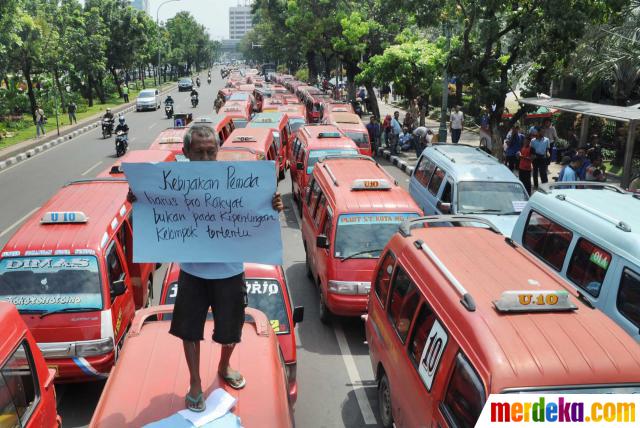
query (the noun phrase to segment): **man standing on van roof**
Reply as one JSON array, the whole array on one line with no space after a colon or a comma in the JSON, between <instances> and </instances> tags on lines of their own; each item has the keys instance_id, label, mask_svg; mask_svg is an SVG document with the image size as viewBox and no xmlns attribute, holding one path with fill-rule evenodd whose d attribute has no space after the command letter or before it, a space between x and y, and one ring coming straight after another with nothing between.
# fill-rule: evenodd
<instances>
[{"instance_id":1,"label":"man standing on van roof","mask_svg":"<svg viewBox=\"0 0 640 428\"><path fill-rule=\"evenodd\" d=\"M200 413L205 410L205 406L199 368L200 358L200 343L203 339L205 322L209 308L211 307L214 319L214 327L213 340L221 345L221 356L217 372L233 389L241 389L247 384L242 374L230 367L230 359L236 344L240 342L247 303L247 293L244 277L243 262L231 263L180 263L179 286L169 333L182 339L185 356L190 376L190 387L185 399L186 408ZM191 127L185 135L183 142L183 154L191 161L216 161L219 145L215 130L209 123L198 123ZM273 210L283 211L283 204L280 194L276 193L272 200ZM129 199L136 199L132 194Z\"/></svg>"}]
</instances>

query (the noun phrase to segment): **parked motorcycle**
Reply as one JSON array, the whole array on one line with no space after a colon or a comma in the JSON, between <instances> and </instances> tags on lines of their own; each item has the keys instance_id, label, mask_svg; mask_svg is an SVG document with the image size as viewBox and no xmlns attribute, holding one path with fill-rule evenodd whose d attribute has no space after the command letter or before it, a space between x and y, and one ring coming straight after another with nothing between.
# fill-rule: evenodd
<instances>
[{"instance_id":1,"label":"parked motorcycle","mask_svg":"<svg viewBox=\"0 0 640 428\"><path fill-rule=\"evenodd\" d=\"M193 108L197 107L198 103L198 97L196 95L192 95L191 98L191 103Z\"/></svg>"},{"instance_id":2,"label":"parked motorcycle","mask_svg":"<svg viewBox=\"0 0 640 428\"><path fill-rule=\"evenodd\" d=\"M116 134L115 144L116 152L116 157L120 157L126 153L128 146L128 134L123 131L118 131Z\"/></svg>"},{"instance_id":3,"label":"parked motorcycle","mask_svg":"<svg viewBox=\"0 0 640 428\"><path fill-rule=\"evenodd\" d=\"M167 103L169 104L165 104L165 113L167 118L171 118L173 116L174 112L174 108L172 103Z\"/></svg>"},{"instance_id":4,"label":"parked motorcycle","mask_svg":"<svg viewBox=\"0 0 640 428\"><path fill-rule=\"evenodd\" d=\"M102 122L102 135L104 139L111 137L113 133L113 125L114 123L112 119L103 119Z\"/></svg>"}]
</instances>

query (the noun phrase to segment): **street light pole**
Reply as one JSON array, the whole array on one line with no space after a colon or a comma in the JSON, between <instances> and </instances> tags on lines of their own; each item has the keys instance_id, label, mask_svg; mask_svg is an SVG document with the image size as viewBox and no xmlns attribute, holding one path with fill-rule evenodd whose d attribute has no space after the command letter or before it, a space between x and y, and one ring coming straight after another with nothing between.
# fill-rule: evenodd
<instances>
[{"instance_id":1,"label":"street light pole","mask_svg":"<svg viewBox=\"0 0 640 428\"><path fill-rule=\"evenodd\" d=\"M157 63L158 83L160 87L161 81L160 83L161 75L160 71L161 65L161 33L159 23L159 13L160 9L163 5L168 3L170 2L181 1L179 0L167 0L163 2L157 7L156 21L158 28L158 65ZM166 83L166 78L165 81Z\"/></svg>"},{"instance_id":2,"label":"street light pole","mask_svg":"<svg viewBox=\"0 0 640 428\"><path fill-rule=\"evenodd\" d=\"M442 97L441 112L439 132L438 138L438 142L446 143L447 135L446 120L447 122L448 94L448 76L447 72L448 62L445 65L443 73L442 92ZM443 22L443 33L446 38L446 50L448 55L450 48L450 42L451 32L447 22Z\"/></svg>"}]
</instances>

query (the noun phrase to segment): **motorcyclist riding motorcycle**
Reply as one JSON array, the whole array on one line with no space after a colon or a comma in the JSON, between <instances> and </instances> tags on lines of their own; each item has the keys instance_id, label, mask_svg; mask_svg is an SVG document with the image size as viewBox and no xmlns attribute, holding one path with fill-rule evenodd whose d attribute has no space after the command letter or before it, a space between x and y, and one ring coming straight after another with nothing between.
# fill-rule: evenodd
<instances>
[{"instance_id":1,"label":"motorcyclist riding motorcycle","mask_svg":"<svg viewBox=\"0 0 640 428\"><path fill-rule=\"evenodd\" d=\"M208 70L208 77L211 77L211 70Z\"/></svg>"},{"instance_id":2,"label":"motorcyclist riding motorcycle","mask_svg":"<svg viewBox=\"0 0 640 428\"><path fill-rule=\"evenodd\" d=\"M211 82L211 77L210 75L207 79L207 82L210 86Z\"/></svg>"},{"instance_id":3,"label":"motorcyclist riding motorcycle","mask_svg":"<svg viewBox=\"0 0 640 428\"><path fill-rule=\"evenodd\" d=\"M196 79L196 83L197 87L200 87L201 81L200 83L200 79L199 75Z\"/></svg>"},{"instance_id":4,"label":"motorcyclist riding motorcycle","mask_svg":"<svg viewBox=\"0 0 640 428\"><path fill-rule=\"evenodd\" d=\"M107 108L102 120L102 125L101 123L103 139L111 136L113 131L113 128L114 116L110 108Z\"/></svg>"},{"instance_id":5,"label":"motorcyclist riding motorcycle","mask_svg":"<svg viewBox=\"0 0 640 428\"><path fill-rule=\"evenodd\" d=\"M103 119L108 119L112 121L114 120L114 116L110 108L107 108L105 113L103 117Z\"/></svg>"},{"instance_id":6,"label":"motorcyclist riding motorcycle","mask_svg":"<svg viewBox=\"0 0 640 428\"><path fill-rule=\"evenodd\" d=\"M191 90L191 105L194 107L198 105L198 91L195 90L195 88Z\"/></svg>"},{"instance_id":7,"label":"motorcyclist riding motorcycle","mask_svg":"<svg viewBox=\"0 0 640 428\"><path fill-rule=\"evenodd\" d=\"M165 108L165 113L167 117L167 118L171 118L173 116L174 110L174 101L171 95L167 95L167 97L164 102Z\"/></svg>"},{"instance_id":8,"label":"motorcyclist riding motorcycle","mask_svg":"<svg viewBox=\"0 0 640 428\"><path fill-rule=\"evenodd\" d=\"M116 150L116 156L122 156L126 152L128 145L128 136L129 128L125 121L124 116L120 115L118 119L119 123L115 130L116 136L115 144Z\"/></svg>"}]
</instances>

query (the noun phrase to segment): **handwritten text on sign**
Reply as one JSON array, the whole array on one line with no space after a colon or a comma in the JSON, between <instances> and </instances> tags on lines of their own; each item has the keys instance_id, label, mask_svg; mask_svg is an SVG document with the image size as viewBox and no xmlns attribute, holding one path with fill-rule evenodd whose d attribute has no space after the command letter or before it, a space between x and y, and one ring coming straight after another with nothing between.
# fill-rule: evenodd
<instances>
[{"instance_id":1,"label":"handwritten text on sign","mask_svg":"<svg viewBox=\"0 0 640 428\"><path fill-rule=\"evenodd\" d=\"M137 199L133 211L134 237L134 262L251 262L273 264L282 264L282 246L278 213L272 207L272 199L276 189L275 164L271 161L252 161L248 162L208 162L124 163L123 167L131 188Z\"/></svg>"}]
</instances>

